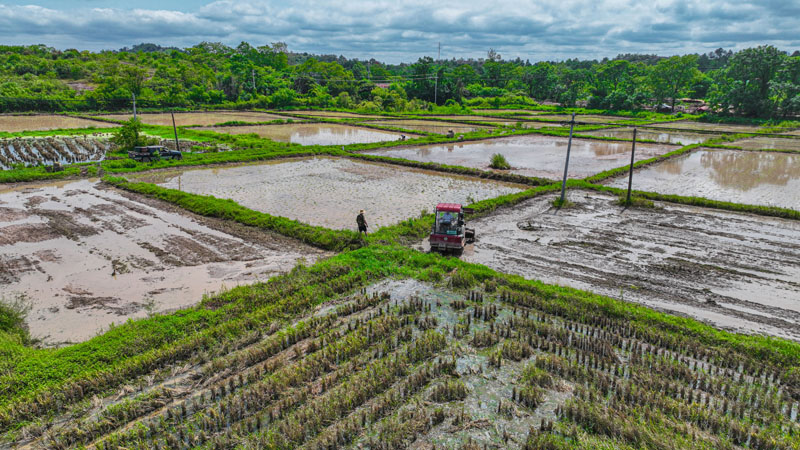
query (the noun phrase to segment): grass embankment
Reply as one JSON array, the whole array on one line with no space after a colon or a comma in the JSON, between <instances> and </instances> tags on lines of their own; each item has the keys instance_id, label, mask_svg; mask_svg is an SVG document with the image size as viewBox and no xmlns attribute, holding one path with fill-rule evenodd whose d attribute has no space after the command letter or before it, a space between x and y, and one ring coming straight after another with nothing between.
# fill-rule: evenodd
<instances>
[{"instance_id":1,"label":"grass embankment","mask_svg":"<svg viewBox=\"0 0 800 450\"><path fill-rule=\"evenodd\" d=\"M323 301L385 277L411 278L437 283L448 283L452 289L484 289L488 292L501 291L504 298L570 321L601 323L606 319L619 321L632 328L636 337L672 349L703 347L703 351L721 362L733 361L753 370L766 365L794 388L798 387L794 378L800 365L800 344L782 339L728 333L693 320L657 312L644 307L574 289L549 285L495 272L489 268L434 254L421 253L404 247L372 245L322 261L309 268L301 267L267 282L238 287L206 299L196 307L165 315L125 323L87 342L56 350L35 350L12 344L3 347L6 369L0 377L0 432L14 429L31 420L43 420L70 403L116 389L136 376L188 361L201 362L254 342L272 323L285 324L306 313Z\"/></svg>"}]
</instances>

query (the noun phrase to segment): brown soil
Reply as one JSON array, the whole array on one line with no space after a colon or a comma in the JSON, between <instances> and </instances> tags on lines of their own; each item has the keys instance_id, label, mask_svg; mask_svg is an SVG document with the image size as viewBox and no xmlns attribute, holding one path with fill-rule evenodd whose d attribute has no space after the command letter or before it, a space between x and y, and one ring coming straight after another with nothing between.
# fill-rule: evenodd
<instances>
[{"instance_id":1,"label":"brown soil","mask_svg":"<svg viewBox=\"0 0 800 450\"><path fill-rule=\"evenodd\" d=\"M292 268L300 258L313 262L327 253L281 236L240 225L194 215L162 202L114 189L90 180L39 185L31 184L4 187L0 193L0 284L4 293L23 295L31 299L34 307L28 319L32 334L50 345L79 341L90 337L113 323L144 316L151 312L167 311L190 306L201 300L205 293L265 279Z\"/></svg>"},{"instance_id":2,"label":"brown soil","mask_svg":"<svg viewBox=\"0 0 800 450\"><path fill-rule=\"evenodd\" d=\"M573 207L556 210L551 205L554 195L536 198L470 223L476 229L478 241L465 251L464 259L487 265L499 271L583 289L703 320L724 328L800 339L800 222L684 206L660 205L656 208L624 208L617 206L615 197L581 191L569 192Z\"/></svg>"}]
</instances>

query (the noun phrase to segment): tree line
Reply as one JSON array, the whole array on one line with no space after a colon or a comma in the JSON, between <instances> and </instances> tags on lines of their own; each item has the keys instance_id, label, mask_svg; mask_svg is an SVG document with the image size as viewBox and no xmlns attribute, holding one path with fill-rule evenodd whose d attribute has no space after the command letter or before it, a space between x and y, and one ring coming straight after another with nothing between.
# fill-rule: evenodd
<instances>
[{"instance_id":1,"label":"tree line","mask_svg":"<svg viewBox=\"0 0 800 450\"><path fill-rule=\"evenodd\" d=\"M335 107L377 111L425 110L432 105L498 106L550 101L566 106L585 105L590 108L613 110L634 110L666 105L672 108L683 97L705 100L716 113L767 118L780 118L800 115L800 51L790 54L768 45L733 52L721 49L708 53L666 57L628 53L612 59L538 62L507 60L491 49L486 58L438 60L426 56L413 63L387 64L373 59L365 61L332 55L314 55L290 52L283 42L256 47L244 42L235 47L205 42L186 49L166 48L148 43L116 51L89 52L72 49L63 51L41 45L23 46L0 46L0 112L31 111L110 110L129 109L134 95L141 107L193 107L210 105L276 108L299 107Z\"/></svg>"}]
</instances>

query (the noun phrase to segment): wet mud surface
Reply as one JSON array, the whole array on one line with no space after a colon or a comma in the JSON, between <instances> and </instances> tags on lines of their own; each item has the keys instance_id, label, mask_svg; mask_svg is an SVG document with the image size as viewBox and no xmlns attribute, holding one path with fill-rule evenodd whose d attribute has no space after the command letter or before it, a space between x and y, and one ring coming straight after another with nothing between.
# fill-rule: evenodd
<instances>
[{"instance_id":1,"label":"wet mud surface","mask_svg":"<svg viewBox=\"0 0 800 450\"><path fill-rule=\"evenodd\" d=\"M438 202L468 203L520 191L525 187L510 184L374 163L359 162L348 159L322 158L299 158L273 162L212 169L199 169L176 172L161 172L136 176L137 180L157 183L166 187L193 193L231 199L246 207L271 214L299 220L306 223L338 229L356 229L355 217L360 209L365 209L370 231L419 215L422 210L431 211Z\"/></svg>"},{"instance_id":2,"label":"wet mud surface","mask_svg":"<svg viewBox=\"0 0 800 450\"><path fill-rule=\"evenodd\" d=\"M720 124L689 121L678 121L676 122L662 123L650 125L650 126L658 128L667 128L695 130L713 131L727 133L750 133L763 131L763 129L757 126L753 126L726 124Z\"/></svg>"},{"instance_id":3,"label":"wet mud surface","mask_svg":"<svg viewBox=\"0 0 800 450\"><path fill-rule=\"evenodd\" d=\"M42 339L47 346L87 340L114 323L119 324L130 318L146 317L148 313L172 310L197 304L205 293L263 280L292 268L301 257L311 262L327 254L290 239L234 224L194 216L160 202L109 188L92 180L48 184L7 186L0 190L0 290L5 297L27 297L34 306L27 320L33 336Z\"/></svg>"},{"instance_id":4,"label":"wet mud surface","mask_svg":"<svg viewBox=\"0 0 800 450\"><path fill-rule=\"evenodd\" d=\"M672 132L642 129L637 129L637 140L649 140L667 144L673 144L688 145L700 143L713 138L719 137L719 135L708 134ZM581 134L631 140L633 136L632 128L617 128L613 129L599 130L594 131L580 132Z\"/></svg>"},{"instance_id":5,"label":"wet mud surface","mask_svg":"<svg viewBox=\"0 0 800 450\"><path fill-rule=\"evenodd\" d=\"M476 125L472 125L453 123L440 121L418 120L381 120L368 122L373 125L379 125L407 129L407 130L418 131L441 134L445 135L451 130L456 134L489 129L489 127Z\"/></svg>"},{"instance_id":6,"label":"wet mud surface","mask_svg":"<svg viewBox=\"0 0 800 450\"><path fill-rule=\"evenodd\" d=\"M476 229L477 242L464 252L463 259L488 266L503 272L591 291L611 297L644 304L657 309L693 317L727 329L800 339L800 222L697 208L660 204L654 209L625 209L615 204L616 197L581 191L571 191L568 196L576 206L560 210L552 209L553 195L536 198L469 223Z\"/></svg>"},{"instance_id":7,"label":"wet mud surface","mask_svg":"<svg viewBox=\"0 0 800 450\"><path fill-rule=\"evenodd\" d=\"M369 143L400 140L402 133L337 124L314 123L302 124L265 125L259 126L241 126L202 128L197 129L215 131L220 133L237 134L244 134L255 133L261 137L280 142L288 142L303 145L346 145L360 143Z\"/></svg>"},{"instance_id":8,"label":"wet mud surface","mask_svg":"<svg viewBox=\"0 0 800 450\"><path fill-rule=\"evenodd\" d=\"M85 128L89 127L102 128L115 127L119 125L104 122L60 115L0 115L0 131L8 132L34 131L73 128Z\"/></svg>"},{"instance_id":9,"label":"wet mud surface","mask_svg":"<svg viewBox=\"0 0 800 450\"><path fill-rule=\"evenodd\" d=\"M779 149L783 150L800 151L800 139L757 137L732 142L725 145L737 146L749 150Z\"/></svg>"},{"instance_id":10,"label":"wet mud surface","mask_svg":"<svg viewBox=\"0 0 800 450\"><path fill-rule=\"evenodd\" d=\"M504 156L512 168L509 172L523 175L554 179L560 178L563 174L568 142L567 138L547 136L529 135L467 142L380 150L368 152L370 154L408 159L412 160L465 166L488 170L492 155L498 153ZM614 142L584 139L573 139L570 155L569 174L570 178L583 178L610 169L623 166L630 163L631 144L626 142ZM637 144L636 149L636 161L646 159L672 151L676 147L654 144Z\"/></svg>"},{"instance_id":11,"label":"wet mud surface","mask_svg":"<svg viewBox=\"0 0 800 450\"><path fill-rule=\"evenodd\" d=\"M715 200L757 205L776 206L800 210L800 155L786 153L702 149L634 171L633 186L635 190L650 191L666 194L703 197ZM627 176L612 179L608 184L615 187L627 187Z\"/></svg>"},{"instance_id":12,"label":"wet mud surface","mask_svg":"<svg viewBox=\"0 0 800 450\"><path fill-rule=\"evenodd\" d=\"M259 112L237 111L219 111L215 112L198 112L176 113L174 114L176 126L188 126L193 125L206 126L233 121L250 122L266 122L274 120L285 120L287 117ZM172 116L168 113L143 113L136 115L138 119L147 124L167 126L172 126ZM115 120L128 120L132 118L132 114L112 114L98 117Z\"/></svg>"}]
</instances>

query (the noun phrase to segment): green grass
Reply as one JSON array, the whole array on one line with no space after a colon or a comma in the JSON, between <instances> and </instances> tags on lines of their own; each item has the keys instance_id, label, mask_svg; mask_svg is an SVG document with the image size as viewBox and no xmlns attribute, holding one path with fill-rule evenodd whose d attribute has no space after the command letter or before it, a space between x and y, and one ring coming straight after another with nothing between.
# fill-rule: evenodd
<instances>
[{"instance_id":1,"label":"green grass","mask_svg":"<svg viewBox=\"0 0 800 450\"><path fill-rule=\"evenodd\" d=\"M497 153L492 155L489 166L494 169L503 170L507 170L512 169L510 165L502 154Z\"/></svg>"}]
</instances>

